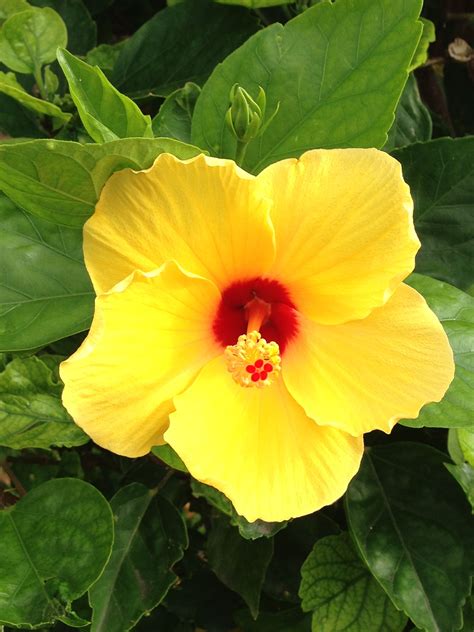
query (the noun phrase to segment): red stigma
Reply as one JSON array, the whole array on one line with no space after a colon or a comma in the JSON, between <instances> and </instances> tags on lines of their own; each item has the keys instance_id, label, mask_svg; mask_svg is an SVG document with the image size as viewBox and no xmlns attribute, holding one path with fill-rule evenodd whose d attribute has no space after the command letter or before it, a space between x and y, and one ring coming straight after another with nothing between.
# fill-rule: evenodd
<instances>
[{"instance_id":1,"label":"red stigma","mask_svg":"<svg viewBox=\"0 0 474 632\"><path fill-rule=\"evenodd\" d=\"M254 364L256 368L260 368L262 367L264 363L262 359L257 359Z\"/></svg>"},{"instance_id":2,"label":"red stigma","mask_svg":"<svg viewBox=\"0 0 474 632\"><path fill-rule=\"evenodd\" d=\"M273 368L272 364L268 363L265 363L264 367L263 367L265 372L269 373L270 372L274 369Z\"/></svg>"},{"instance_id":3,"label":"red stigma","mask_svg":"<svg viewBox=\"0 0 474 632\"><path fill-rule=\"evenodd\" d=\"M246 371L249 373L255 373L256 369L254 365L247 365L246 367Z\"/></svg>"},{"instance_id":4,"label":"red stigma","mask_svg":"<svg viewBox=\"0 0 474 632\"><path fill-rule=\"evenodd\" d=\"M255 297L269 304L269 316L262 324L259 330L263 338L269 342L274 341L278 344L282 354L289 341L295 337L298 332L298 318L296 308L290 297L288 290L282 284L275 280L258 277L250 280L236 282L224 289L218 309L212 327L216 340L224 347L235 344L240 335L247 333L248 319L248 311L246 307ZM257 365L258 359L254 366L261 368L263 363ZM252 381L256 373L249 371L252 375ZM272 369L264 368L267 373Z\"/></svg>"},{"instance_id":5,"label":"red stigma","mask_svg":"<svg viewBox=\"0 0 474 632\"><path fill-rule=\"evenodd\" d=\"M261 380L265 380L267 377L267 372L263 371L261 371L259 375Z\"/></svg>"},{"instance_id":6,"label":"red stigma","mask_svg":"<svg viewBox=\"0 0 474 632\"><path fill-rule=\"evenodd\" d=\"M251 379L254 383L255 382L259 381L260 377L259 373L254 373L251 375Z\"/></svg>"}]
</instances>

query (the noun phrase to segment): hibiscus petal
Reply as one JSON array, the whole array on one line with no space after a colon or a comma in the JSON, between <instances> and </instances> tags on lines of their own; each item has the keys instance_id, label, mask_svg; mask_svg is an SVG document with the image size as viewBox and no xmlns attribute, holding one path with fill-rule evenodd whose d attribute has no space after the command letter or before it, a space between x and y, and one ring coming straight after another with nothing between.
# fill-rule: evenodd
<instances>
[{"instance_id":1,"label":"hibiscus petal","mask_svg":"<svg viewBox=\"0 0 474 632\"><path fill-rule=\"evenodd\" d=\"M333 326L323 326L302 318L298 337L288 345L282 360L282 375L291 394L318 424L333 426L356 436L375 429L390 432L396 422L403 418L416 418L422 406L429 402L440 401L454 376L453 355L443 328L420 294L403 283L384 306L374 310L366 319Z\"/></svg>"},{"instance_id":2,"label":"hibiscus petal","mask_svg":"<svg viewBox=\"0 0 474 632\"><path fill-rule=\"evenodd\" d=\"M127 169L112 175L103 189L94 214L84 226L84 248L86 264L97 292L105 292L136 269L147 271L158 268L165 260L175 260L188 271L212 280L221 288L236 280L265 274L274 260L274 234L269 215L270 201L262 196L261 185L251 176L236 166L234 162L201 155L184 162L169 154L161 154L149 170L138 172Z\"/></svg>"},{"instance_id":3,"label":"hibiscus petal","mask_svg":"<svg viewBox=\"0 0 474 632\"><path fill-rule=\"evenodd\" d=\"M273 164L262 172L257 178L271 187L274 204L271 215L275 230L277 254L271 275L289 287L299 310L309 317L323 324L334 324L364 317L374 308L385 303L398 285L414 269L414 257L420 245L414 230L412 216L413 206L408 187L403 180L399 163L384 152L365 149L339 149L335 150L316 150L305 153L299 160L289 159Z\"/></svg>"},{"instance_id":4,"label":"hibiscus petal","mask_svg":"<svg viewBox=\"0 0 474 632\"><path fill-rule=\"evenodd\" d=\"M194 477L219 489L232 501L238 513L253 521L257 519L280 521L310 513L338 499L345 491L350 480L358 469L363 449L362 438L356 438L335 429L316 425L289 394L281 379L266 388L243 388L234 382L227 370L223 358L219 357L206 365L191 386L174 400L176 411L170 415L170 426L164 437L181 457Z\"/></svg>"},{"instance_id":5,"label":"hibiscus petal","mask_svg":"<svg viewBox=\"0 0 474 632\"><path fill-rule=\"evenodd\" d=\"M185 388L204 364L221 351L214 341L209 323L220 297L219 291L210 281L184 273L174 262L168 262L159 270L146 274L136 272L110 292L97 298L95 315L90 334L78 351L61 365L61 376L65 384L63 402L75 421L98 445L122 455L133 457L143 455L162 440L162 435L168 424L168 414L173 408L170 399Z\"/></svg>"}]
</instances>

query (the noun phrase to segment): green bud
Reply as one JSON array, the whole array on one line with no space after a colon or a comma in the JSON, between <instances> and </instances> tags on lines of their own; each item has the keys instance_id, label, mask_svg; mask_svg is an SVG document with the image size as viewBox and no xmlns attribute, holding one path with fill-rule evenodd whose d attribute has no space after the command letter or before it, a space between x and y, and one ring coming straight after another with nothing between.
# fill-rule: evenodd
<instances>
[{"instance_id":1,"label":"green bud","mask_svg":"<svg viewBox=\"0 0 474 632\"><path fill-rule=\"evenodd\" d=\"M265 115L266 97L263 89L259 87L259 93L255 101L246 90L237 84L232 87L230 94L230 106L226 114L226 121L238 141L246 143L258 136Z\"/></svg>"}]
</instances>

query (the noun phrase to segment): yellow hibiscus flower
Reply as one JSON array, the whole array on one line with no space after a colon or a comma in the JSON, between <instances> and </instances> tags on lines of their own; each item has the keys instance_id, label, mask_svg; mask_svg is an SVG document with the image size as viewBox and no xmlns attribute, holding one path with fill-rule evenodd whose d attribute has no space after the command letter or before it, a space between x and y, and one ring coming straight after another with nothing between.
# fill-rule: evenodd
<instances>
[{"instance_id":1,"label":"yellow hibiscus flower","mask_svg":"<svg viewBox=\"0 0 474 632\"><path fill-rule=\"evenodd\" d=\"M61 366L65 405L75 420L100 446L129 457L144 455L153 446L167 441L183 460L194 477L221 490L247 520L280 521L312 512L340 498L358 468L363 450L363 433L378 429L389 433L399 418L416 418L424 403L441 400L453 376L453 356L442 327L421 296L401 281L412 271L419 244L413 225L413 204L398 162L376 149L311 150L298 160L290 159L273 164L254 178L231 161L201 156L184 161L163 153L147 171L124 170L113 175L104 187L95 212L84 228L85 261L98 295L92 329L80 349Z\"/></svg>"}]
</instances>

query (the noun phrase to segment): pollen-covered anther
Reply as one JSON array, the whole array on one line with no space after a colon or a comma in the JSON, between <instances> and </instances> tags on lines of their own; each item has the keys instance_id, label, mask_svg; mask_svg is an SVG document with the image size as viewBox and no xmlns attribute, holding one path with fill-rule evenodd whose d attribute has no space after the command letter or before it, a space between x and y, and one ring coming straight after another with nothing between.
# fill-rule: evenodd
<instances>
[{"instance_id":1,"label":"pollen-covered anther","mask_svg":"<svg viewBox=\"0 0 474 632\"><path fill-rule=\"evenodd\" d=\"M267 342L258 331L252 331L246 334L240 335L236 344L227 346L225 352L227 367L235 382L244 387L256 386L261 388L272 384L279 375L281 368L281 360L279 347L276 342Z\"/></svg>"}]
</instances>

